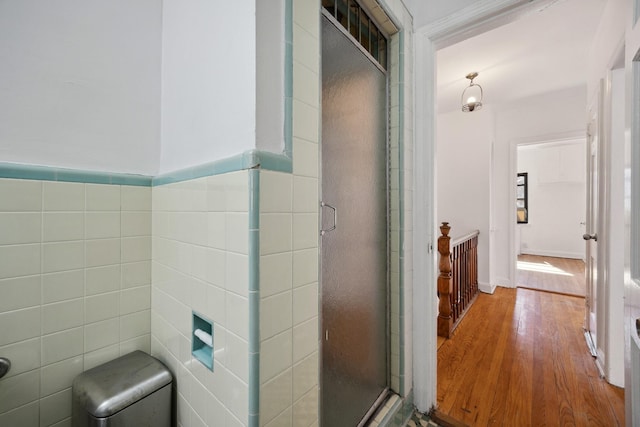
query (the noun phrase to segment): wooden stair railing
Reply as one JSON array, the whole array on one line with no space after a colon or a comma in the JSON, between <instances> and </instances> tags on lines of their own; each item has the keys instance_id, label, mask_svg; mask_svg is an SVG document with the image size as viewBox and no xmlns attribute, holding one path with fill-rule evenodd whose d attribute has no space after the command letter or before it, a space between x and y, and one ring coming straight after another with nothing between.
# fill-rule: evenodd
<instances>
[{"instance_id":1,"label":"wooden stair railing","mask_svg":"<svg viewBox=\"0 0 640 427\"><path fill-rule=\"evenodd\" d=\"M479 231L475 231L456 239L452 243L449 234L451 228L447 222L443 222L440 228L442 234L438 239L438 250L440 254L438 284L439 309L437 330L438 336L449 338L474 301L478 293L477 256L477 247Z\"/></svg>"}]
</instances>

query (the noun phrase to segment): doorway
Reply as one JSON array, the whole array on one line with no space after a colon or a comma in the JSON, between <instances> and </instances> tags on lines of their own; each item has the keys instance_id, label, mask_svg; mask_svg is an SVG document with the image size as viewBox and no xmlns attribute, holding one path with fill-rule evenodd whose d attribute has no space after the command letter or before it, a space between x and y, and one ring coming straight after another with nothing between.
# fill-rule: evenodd
<instances>
[{"instance_id":1,"label":"doorway","mask_svg":"<svg viewBox=\"0 0 640 427\"><path fill-rule=\"evenodd\" d=\"M323 426L349 426L362 425L380 402L385 398L389 390L388 295L388 272L387 75L383 67L354 40L331 15L323 12L321 27L322 33L322 171L321 294L322 314L321 325L322 369L321 422Z\"/></svg>"},{"instance_id":2,"label":"doorway","mask_svg":"<svg viewBox=\"0 0 640 427\"><path fill-rule=\"evenodd\" d=\"M586 180L585 153L586 141L583 137L523 144L517 145L517 179L515 187L516 199L515 213L516 219L515 236L516 274L516 286L520 287L581 297L585 297L585 248L583 237L585 232Z\"/></svg>"}]
</instances>

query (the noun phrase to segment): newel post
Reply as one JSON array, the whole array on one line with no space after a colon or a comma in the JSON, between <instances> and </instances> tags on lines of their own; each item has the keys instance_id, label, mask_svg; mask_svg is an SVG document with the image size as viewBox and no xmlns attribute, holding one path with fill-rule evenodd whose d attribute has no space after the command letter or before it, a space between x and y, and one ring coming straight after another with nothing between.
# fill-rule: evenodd
<instances>
[{"instance_id":1,"label":"newel post","mask_svg":"<svg viewBox=\"0 0 640 427\"><path fill-rule=\"evenodd\" d=\"M440 273L437 282L439 298L438 331L438 336L449 338L453 326L452 309L450 299L450 295L452 291L452 282L450 252L450 241L451 237L448 235L451 227L448 224L448 222L443 222L440 228L442 234L438 239L438 251L440 255L439 266Z\"/></svg>"}]
</instances>

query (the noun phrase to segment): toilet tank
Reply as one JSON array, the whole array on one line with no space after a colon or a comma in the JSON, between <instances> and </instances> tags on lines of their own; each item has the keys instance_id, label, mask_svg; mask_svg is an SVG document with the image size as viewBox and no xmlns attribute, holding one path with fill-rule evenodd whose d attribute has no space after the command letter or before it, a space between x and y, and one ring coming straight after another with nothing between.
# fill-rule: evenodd
<instances>
[{"instance_id":1,"label":"toilet tank","mask_svg":"<svg viewBox=\"0 0 640 427\"><path fill-rule=\"evenodd\" d=\"M76 377L73 383L72 416L72 427L113 427L136 426L171 427L171 400L172 374L162 362L141 351L135 351L86 371Z\"/></svg>"}]
</instances>

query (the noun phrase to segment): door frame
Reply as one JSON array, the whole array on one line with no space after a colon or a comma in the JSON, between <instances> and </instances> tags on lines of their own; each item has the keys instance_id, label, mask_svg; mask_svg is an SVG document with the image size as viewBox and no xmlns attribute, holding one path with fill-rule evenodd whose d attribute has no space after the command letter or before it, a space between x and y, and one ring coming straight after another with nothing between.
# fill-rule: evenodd
<instances>
[{"instance_id":1,"label":"door frame","mask_svg":"<svg viewBox=\"0 0 640 427\"><path fill-rule=\"evenodd\" d=\"M555 0L497 0L478 2L415 30L415 109L414 113L415 133L414 162L414 208L413 271L414 276L413 303L413 369L414 403L420 411L427 412L437 404L437 336L435 319L438 315L436 289L437 274L434 244L437 234L435 221L437 208L436 203L437 198L435 172L437 157L435 149L436 137L436 54L437 50L514 21L524 15L554 3Z\"/></svg>"},{"instance_id":2,"label":"door frame","mask_svg":"<svg viewBox=\"0 0 640 427\"><path fill-rule=\"evenodd\" d=\"M391 390L391 335L390 331L391 317L390 303L391 285L390 275L391 263L390 243L391 239L390 214L391 207L390 168L390 114L390 82L391 74L390 69L385 69L378 63L371 56L334 17L321 6L320 11L320 39L322 43L324 35L323 30L324 19L352 44L365 58L385 76L385 91L384 108L386 121L384 138L385 154L386 201L385 205L386 221L386 265L385 286L386 296L385 331L385 345L386 355L385 378L386 386L359 422L358 427L365 425L384 402ZM325 320L323 315L324 283L324 264L323 248L324 244L322 227L324 211L322 207L330 207L337 213L334 208L325 203L323 180L324 172L322 151L324 140L321 136L319 144L319 197L321 202L319 215L320 227L320 233L318 250L319 260L318 258L319 300L320 305L319 334L320 341L319 352L319 379L321 390L323 386L324 355L325 329ZM319 419L322 424L322 415L325 408L322 390L319 397ZM320 68L322 71L325 58L321 54L320 63ZM321 130L324 125L321 111L319 126ZM320 92L322 95L323 81L320 77ZM391 51L390 42L387 46L387 56ZM389 41L392 37L385 34ZM323 105L321 100L321 110Z\"/></svg>"}]
</instances>

